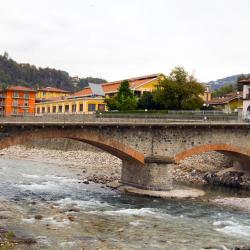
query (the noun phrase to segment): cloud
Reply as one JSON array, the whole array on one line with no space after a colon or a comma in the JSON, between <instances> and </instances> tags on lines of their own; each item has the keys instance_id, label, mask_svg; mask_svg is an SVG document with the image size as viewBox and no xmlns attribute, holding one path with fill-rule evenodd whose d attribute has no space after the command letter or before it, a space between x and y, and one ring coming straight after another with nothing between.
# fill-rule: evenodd
<instances>
[{"instance_id":1,"label":"cloud","mask_svg":"<svg viewBox=\"0 0 250 250\"><path fill-rule=\"evenodd\" d=\"M0 10L0 50L9 52L11 57L21 62L27 62L40 66L48 66L66 70L72 75L85 76L89 75L102 77L110 80L114 80L144 74L159 72L167 73L172 68L177 65L182 65L190 71L195 71L199 79L205 81L237 73L249 73L250 63L248 59L250 55L249 46L250 36L247 31L250 24L250 19L248 11L250 4L248 0L235 1L231 0L212 0L208 1L192 0L104 0L74 0L70 1L64 0L22 0L9 0L2 2Z\"/></svg>"}]
</instances>

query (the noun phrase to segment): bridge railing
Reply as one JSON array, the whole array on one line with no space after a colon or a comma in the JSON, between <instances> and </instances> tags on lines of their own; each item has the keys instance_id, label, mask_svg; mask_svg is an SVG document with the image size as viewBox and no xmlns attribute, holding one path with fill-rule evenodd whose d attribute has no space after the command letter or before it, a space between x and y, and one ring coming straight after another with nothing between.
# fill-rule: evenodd
<instances>
[{"instance_id":1,"label":"bridge railing","mask_svg":"<svg viewBox=\"0 0 250 250\"><path fill-rule=\"evenodd\" d=\"M152 123L159 124L163 123L180 122L193 122L211 123L215 122L220 123L234 123L243 122L238 117L237 113L227 114L220 112L189 112L191 111L182 113L178 112L170 112L166 114L149 114L145 113L141 114L135 114L123 113L125 114L117 113L109 113L87 114L46 114L33 116L11 117L0 117L0 124L9 123L18 123L22 124L26 123L57 124L68 124L101 123L110 123L114 124L125 123L139 124L141 123L145 124Z\"/></svg>"}]
</instances>

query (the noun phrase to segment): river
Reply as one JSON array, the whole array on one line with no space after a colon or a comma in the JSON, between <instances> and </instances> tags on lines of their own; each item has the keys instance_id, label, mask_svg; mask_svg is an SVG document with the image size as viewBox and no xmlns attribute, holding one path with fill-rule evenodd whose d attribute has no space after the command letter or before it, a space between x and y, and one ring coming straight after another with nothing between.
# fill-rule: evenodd
<instances>
[{"instance_id":1,"label":"river","mask_svg":"<svg viewBox=\"0 0 250 250\"><path fill-rule=\"evenodd\" d=\"M0 159L0 197L8 203L12 212L8 219L0 219L0 226L4 226L13 231L18 235L31 237L37 240L37 244L29 246L18 246L13 249L70 249L74 250L85 249L188 249L196 250L205 247L217 247L224 246L229 248L241 245L250 245L250 215L248 214L210 205L198 200L164 200L127 195L96 184L84 184L79 180L77 172L60 165L23 160L12 160ZM40 215L40 220L35 219L35 215Z\"/></svg>"}]
</instances>

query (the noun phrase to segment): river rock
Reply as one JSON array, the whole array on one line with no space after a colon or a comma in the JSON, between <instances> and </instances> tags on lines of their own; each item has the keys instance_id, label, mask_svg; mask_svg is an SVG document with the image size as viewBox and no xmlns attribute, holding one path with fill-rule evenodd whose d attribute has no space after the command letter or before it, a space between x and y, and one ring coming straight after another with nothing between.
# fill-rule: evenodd
<instances>
[{"instance_id":1,"label":"river rock","mask_svg":"<svg viewBox=\"0 0 250 250\"><path fill-rule=\"evenodd\" d=\"M37 220L42 220L43 218L43 216L41 215L36 215L33 217Z\"/></svg>"},{"instance_id":2,"label":"river rock","mask_svg":"<svg viewBox=\"0 0 250 250\"><path fill-rule=\"evenodd\" d=\"M213 185L217 185L231 187L237 188L241 187L241 185L243 181L242 176L245 175L241 172L234 171L230 171L228 172L224 172L226 173L219 175L221 174L210 172L208 172L204 174L203 179L208 183Z\"/></svg>"}]
</instances>

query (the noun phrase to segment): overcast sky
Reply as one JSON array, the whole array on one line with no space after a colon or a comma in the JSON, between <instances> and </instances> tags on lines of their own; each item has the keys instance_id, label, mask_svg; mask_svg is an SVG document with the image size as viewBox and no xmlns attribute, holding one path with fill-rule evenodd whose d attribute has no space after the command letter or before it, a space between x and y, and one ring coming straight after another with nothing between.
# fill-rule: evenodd
<instances>
[{"instance_id":1,"label":"overcast sky","mask_svg":"<svg viewBox=\"0 0 250 250\"><path fill-rule=\"evenodd\" d=\"M115 80L155 73L168 73L174 66L181 65L203 82L234 74L243 73L250 73L250 0L244 0L21 0L9 0L1 1L0 12L0 54L7 50L11 58L20 62L26 62L43 67L53 67L59 69L66 70L70 75L103 77L108 80Z\"/></svg>"}]
</instances>

